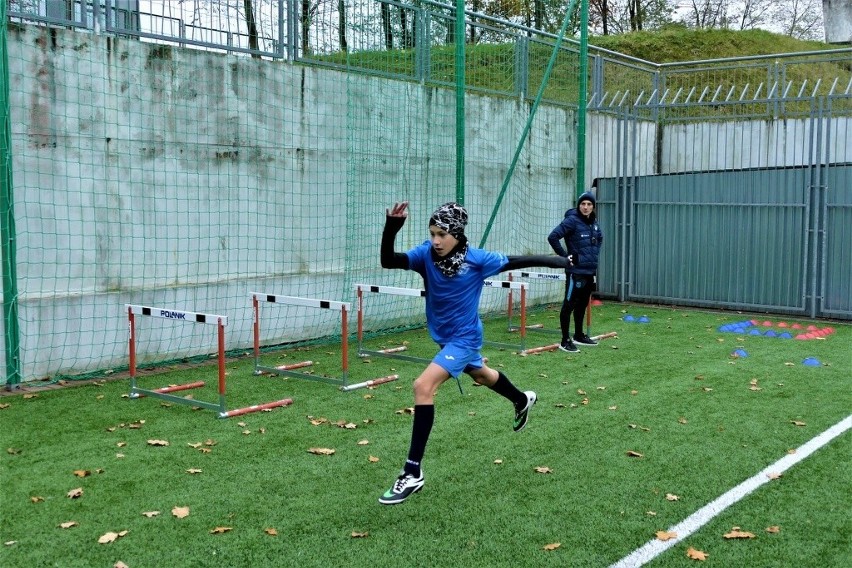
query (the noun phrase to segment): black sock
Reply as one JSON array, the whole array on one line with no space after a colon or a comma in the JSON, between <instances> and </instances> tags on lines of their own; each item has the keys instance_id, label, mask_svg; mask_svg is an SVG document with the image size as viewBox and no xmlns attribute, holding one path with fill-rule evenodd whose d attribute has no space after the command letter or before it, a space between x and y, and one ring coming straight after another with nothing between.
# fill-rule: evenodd
<instances>
[{"instance_id":1,"label":"black sock","mask_svg":"<svg viewBox=\"0 0 852 568\"><path fill-rule=\"evenodd\" d=\"M420 464L425 453L426 446L434 421L434 405L415 405L414 410L414 416L410 446L408 457L403 468L405 472L416 477L420 477L421 473Z\"/></svg>"},{"instance_id":2,"label":"black sock","mask_svg":"<svg viewBox=\"0 0 852 568\"><path fill-rule=\"evenodd\" d=\"M496 383L490 387L493 391L510 400L514 405L516 409L523 408L527 403L527 396L521 391L500 371L498 371L498 379Z\"/></svg>"}]
</instances>

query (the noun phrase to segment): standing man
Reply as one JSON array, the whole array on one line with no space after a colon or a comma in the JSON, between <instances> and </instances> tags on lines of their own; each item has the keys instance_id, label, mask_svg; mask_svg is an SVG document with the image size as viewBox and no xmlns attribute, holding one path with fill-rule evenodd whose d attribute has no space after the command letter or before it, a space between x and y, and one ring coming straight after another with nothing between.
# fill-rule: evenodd
<instances>
[{"instance_id":1,"label":"standing man","mask_svg":"<svg viewBox=\"0 0 852 568\"><path fill-rule=\"evenodd\" d=\"M564 218L551 232L548 237L548 242L556 254L564 257L571 256L574 262L566 267L566 289L560 314L561 340L560 349L567 352L579 352L577 345L595 346L597 342L584 333L583 326L584 313L589 303L596 281L599 253L603 238L602 232L597 222L595 213L596 199L592 191L587 191L578 198L576 207L566 211ZM573 339L570 333L570 324L573 315L574 330Z\"/></svg>"}]
</instances>

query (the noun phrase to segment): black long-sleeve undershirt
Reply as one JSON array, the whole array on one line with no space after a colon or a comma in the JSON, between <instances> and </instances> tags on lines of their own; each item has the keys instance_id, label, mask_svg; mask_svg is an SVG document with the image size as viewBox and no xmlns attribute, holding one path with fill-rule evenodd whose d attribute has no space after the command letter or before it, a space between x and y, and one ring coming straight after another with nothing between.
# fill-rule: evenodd
<instances>
[{"instance_id":1,"label":"black long-sleeve undershirt","mask_svg":"<svg viewBox=\"0 0 852 568\"><path fill-rule=\"evenodd\" d=\"M405 222L405 218L387 216L385 225L382 235L380 254L382 267L388 269L409 269L408 255L394 251L394 244L396 235L401 229ZM508 261L501 271L506 271L534 267L566 268L570 266L571 258L552 255L529 255L527 256L508 256Z\"/></svg>"}]
</instances>

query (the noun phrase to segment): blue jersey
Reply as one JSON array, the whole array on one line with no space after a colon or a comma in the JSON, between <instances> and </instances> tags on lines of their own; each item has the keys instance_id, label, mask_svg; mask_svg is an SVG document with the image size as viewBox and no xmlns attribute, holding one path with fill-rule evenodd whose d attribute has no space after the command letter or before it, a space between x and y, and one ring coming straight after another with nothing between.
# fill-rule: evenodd
<instances>
[{"instance_id":1,"label":"blue jersey","mask_svg":"<svg viewBox=\"0 0 852 568\"><path fill-rule=\"evenodd\" d=\"M434 341L442 346L452 343L470 349L479 350L483 342L483 325L478 313L480 300L485 279L502 271L508 262L507 256L501 253L487 251L469 246L464 263L458 273L452 277L447 277L434 265L431 254L432 247L429 240L407 251L409 268L420 274L424 281L426 293L425 302L425 311L429 333Z\"/></svg>"}]
</instances>

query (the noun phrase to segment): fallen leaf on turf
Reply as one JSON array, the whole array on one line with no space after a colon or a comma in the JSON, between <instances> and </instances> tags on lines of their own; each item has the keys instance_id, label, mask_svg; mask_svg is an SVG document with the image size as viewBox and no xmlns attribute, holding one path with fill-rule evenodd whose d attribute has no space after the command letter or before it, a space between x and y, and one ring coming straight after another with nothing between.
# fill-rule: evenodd
<instances>
[{"instance_id":1,"label":"fallen leaf on turf","mask_svg":"<svg viewBox=\"0 0 852 568\"><path fill-rule=\"evenodd\" d=\"M412 407L405 407L407 408L400 409L395 412L397 414L414 414L414 408Z\"/></svg>"},{"instance_id":2,"label":"fallen leaf on turf","mask_svg":"<svg viewBox=\"0 0 852 568\"><path fill-rule=\"evenodd\" d=\"M247 423L245 422L239 422L236 424L240 427L244 427L243 428L247 426Z\"/></svg>"},{"instance_id":3,"label":"fallen leaf on turf","mask_svg":"<svg viewBox=\"0 0 852 568\"><path fill-rule=\"evenodd\" d=\"M499 465L503 463L503 460L501 459L495 459L493 463Z\"/></svg>"},{"instance_id":4,"label":"fallen leaf on turf","mask_svg":"<svg viewBox=\"0 0 852 568\"><path fill-rule=\"evenodd\" d=\"M189 507L181 507L175 506L171 511L172 515L180 519L188 516L190 512Z\"/></svg>"},{"instance_id":5,"label":"fallen leaf on turf","mask_svg":"<svg viewBox=\"0 0 852 568\"><path fill-rule=\"evenodd\" d=\"M65 529L70 528L78 525L79 524L75 521L68 521L66 522L60 523L59 527Z\"/></svg>"},{"instance_id":6,"label":"fallen leaf on turf","mask_svg":"<svg viewBox=\"0 0 852 568\"><path fill-rule=\"evenodd\" d=\"M780 527L778 526L770 526L764 530L768 533L776 534L774 533L780 533Z\"/></svg>"},{"instance_id":7,"label":"fallen leaf on turf","mask_svg":"<svg viewBox=\"0 0 852 568\"><path fill-rule=\"evenodd\" d=\"M278 534L277 530L274 528L268 528L263 531L268 535L273 536L277 536Z\"/></svg>"},{"instance_id":8,"label":"fallen leaf on turf","mask_svg":"<svg viewBox=\"0 0 852 568\"><path fill-rule=\"evenodd\" d=\"M740 530L740 527L733 527L731 531L722 536L727 539L748 539L755 538L754 534L750 532Z\"/></svg>"},{"instance_id":9,"label":"fallen leaf on turf","mask_svg":"<svg viewBox=\"0 0 852 568\"><path fill-rule=\"evenodd\" d=\"M539 466L533 469L539 473L546 474L553 473L553 471L551 468L544 466Z\"/></svg>"},{"instance_id":10,"label":"fallen leaf on turf","mask_svg":"<svg viewBox=\"0 0 852 568\"><path fill-rule=\"evenodd\" d=\"M369 443L369 441L365 439L364 439L357 442L357 445L368 445Z\"/></svg>"},{"instance_id":11,"label":"fallen leaf on turf","mask_svg":"<svg viewBox=\"0 0 852 568\"><path fill-rule=\"evenodd\" d=\"M39 503L44 501L44 498L40 496L31 496L30 499L32 503Z\"/></svg>"},{"instance_id":12,"label":"fallen leaf on turf","mask_svg":"<svg viewBox=\"0 0 852 568\"><path fill-rule=\"evenodd\" d=\"M111 543L120 538L126 535L130 531L125 530L118 532L108 532L103 535L98 539L98 543L103 544Z\"/></svg>"},{"instance_id":13,"label":"fallen leaf on turf","mask_svg":"<svg viewBox=\"0 0 852 568\"><path fill-rule=\"evenodd\" d=\"M637 390L631 390L630 393L631 395L635 395L639 393L638 392Z\"/></svg>"},{"instance_id":14,"label":"fallen leaf on turf","mask_svg":"<svg viewBox=\"0 0 852 568\"><path fill-rule=\"evenodd\" d=\"M11 404L5 403L1 404L0 405L0 410L8 408L12 405Z\"/></svg>"},{"instance_id":15,"label":"fallen leaf on turf","mask_svg":"<svg viewBox=\"0 0 852 568\"><path fill-rule=\"evenodd\" d=\"M117 447L124 447L126 446L126 442L122 441L118 442L116 444Z\"/></svg>"},{"instance_id":16,"label":"fallen leaf on turf","mask_svg":"<svg viewBox=\"0 0 852 568\"><path fill-rule=\"evenodd\" d=\"M31 399L36 398L39 396L36 394L24 394L23 397L23 399Z\"/></svg>"},{"instance_id":17,"label":"fallen leaf on turf","mask_svg":"<svg viewBox=\"0 0 852 568\"><path fill-rule=\"evenodd\" d=\"M543 549L547 551L550 551L558 549L561 545L561 543L557 542L555 543L551 543L544 546Z\"/></svg>"},{"instance_id":18,"label":"fallen leaf on turf","mask_svg":"<svg viewBox=\"0 0 852 568\"><path fill-rule=\"evenodd\" d=\"M232 531L232 527L215 527L214 529L210 530L210 534L222 534L226 532Z\"/></svg>"},{"instance_id":19,"label":"fallen leaf on turf","mask_svg":"<svg viewBox=\"0 0 852 568\"><path fill-rule=\"evenodd\" d=\"M648 511L647 510L646 515L651 516L657 516L657 513L654 511Z\"/></svg>"},{"instance_id":20,"label":"fallen leaf on turf","mask_svg":"<svg viewBox=\"0 0 852 568\"><path fill-rule=\"evenodd\" d=\"M774 472L771 472L767 474L767 477L772 480L777 479L779 479L782 475L782 474Z\"/></svg>"},{"instance_id":21,"label":"fallen leaf on turf","mask_svg":"<svg viewBox=\"0 0 852 568\"><path fill-rule=\"evenodd\" d=\"M587 394L586 391L582 390L583 389L578 389L576 393L582 396L583 396Z\"/></svg>"},{"instance_id":22,"label":"fallen leaf on turf","mask_svg":"<svg viewBox=\"0 0 852 568\"><path fill-rule=\"evenodd\" d=\"M123 458L126 456L122 453L117 453L116 456L116 458Z\"/></svg>"},{"instance_id":23,"label":"fallen leaf on turf","mask_svg":"<svg viewBox=\"0 0 852 568\"><path fill-rule=\"evenodd\" d=\"M73 489L67 493L67 497L74 499L79 497L82 496L83 492L83 488L81 487L82 488L77 488Z\"/></svg>"},{"instance_id":24,"label":"fallen leaf on turf","mask_svg":"<svg viewBox=\"0 0 852 568\"><path fill-rule=\"evenodd\" d=\"M169 446L169 442L164 440L160 440L152 439L147 441L147 444L151 446Z\"/></svg>"},{"instance_id":25,"label":"fallen leaf on turf","mask_svg":"<svg viewBox=\"0 0 852 568\"><path fill-rule=\"evenodd\" d=\"M679 423L682 424L687 424L688 422L686 418L684 417L680 417L678 420Z\"/></svg>"},{"instance_id":26,"label":"fallen leaf on turf","mask_svg":"<svg viewBox=\"0 0 852 568\"><path fill-rule=\"evenodd\" d=\"M307 451L310 453L317 455L332 455L336 452L334 449L324 448L309 448Z\"/></svg>"},{"instance_id":27,"label":"fallen leaf on turf","mask_svg":"<svg viewBox=\"0 0 852 568\"><path fill-rule=\"evenodd\" d=\"M626 452L626 455L630 457L635 457L640 458L644 457L644 455L638 452L631 450L630 450Z\"/></svg>"},{"instance_id":28,"label":"fallen leaf on turf","mask_svg":"<svg viewBox=\"0 0 852 568\"><path fill-rule=\"evenodd\" d=\"M148 518L152 518L157 516L160 515L160 511L150 511L146 512L143 512L142 515Z\"/></svg>"},{"instance_id":29,"label":"fallen leaf on turf","mask_svg":"<svg viewBox=\"0 0 852 568\"><path fill-rule=\"evenodd\" d=\"M792 420L791 419L791 423L794 425L799 426L806 426L806 423L800 421Z\"/></svg>"},{"instance_id":30,"label":"fallen leaf on turf","mask_svg":"<svg viewBox=\"0 0 852 568\"><path fill-rule=\"evenodd\" d=\"M4 542L4 545L7 546L11 546L17 543L17 541L11 540L13 541L8 541Z\"/></svg>"},{"instance_id":31,"label":"fallen leaf on turf","mask_svg":"<svg viewBox=\"0 0 852 568\"><path fill-rule=\"evenodd\" d=\"M187 443L187 445L195 449L197 449L203 446L203 444L199 442L195 443Z\"/></svg>"},{"instance_id":32,"label":"fallen leaf on turf","mask_svg":"<svg viewBox=\"0 0 852 568\"><path fill-rule=\"evenodd\" d=\"M199 452L207 454L212 452L212 449L207 447L201 447L200 449L199 447Z\"/></svg>"},{"instance_id":33,"label":"fallen leaf on turf","mask_svg":"<svg viewBox=\"0 0 852 568\"><path fill-rule=\"evenodd\" d=\"M694 560L698 560L702 561L706 560L709 554L699 550L689 547L686 553L687 557Z\"/></svg>"},{"instance_id":34,"label":"fallen leaf on turf","mask_svg":"<svg viewBox=\"0 0 852 568\"><path fill-rule=\"evenodd\" d=\"M193 474L195 474L202 473L202 469L195 468L191 468L186 470L186 473Z\"/></svg>"},{"instance_id":35,"label":"fallen leaf on turf","mask_svg":"<svg viewBox=\"0 0 852 568\"><path fill-rule=\"evenodd\" d=\"M608 407L608 410L617 410L618 408L617 404L612 406Z\"/></svg>"},{"instance_id":36,"label":"fallen leaf on turf","mask_svg":"<svg viewBox=\"0 0 852 568\"><path fill-rule=\"evenodd\" d=\"M91 475L91 472L88 470L74 470L73 473L76 476L82 478Z\"/></svg>"},{"instance_id":37,"label":"fallen leaf on turf","mask_svg":"<svg viewBox=\"0 0 852 568\"><path fill-rule=\"evenodd\" d=\"M655 533L657 539L661 541L666 541L677 538L677 532L669 532L660 530Z\"/></svg>"},{"instance_id":38,"label":"fallen leaf on turf","mask_svg":"<svg viewBox=\"0 0 852 568\"><path fill-rule=\"evenodd\" d=\"M121 561L117 561L113 566L113 568L129 568L128 565Z\"/></svg>"},{"instance_id":39,"label":"fallen leaf on turf","mask_svg":"<svg viewBox=\"0 0 852 568\"><path fill-rule=\"evenodd\" d=\"M365 531L366 532L359 532L353 531L351 534L351 538L364 538L368 536L369 536L369 532Z\"/></svg>"},{"instance_id":40,"label":"fallen leaf on turf","mask_svg":"<svg viewBox=\"0 0 852 568\"><path fill-rule=\"evenodd\" d=\"M666 499L669 501L678 501L680 497L674 494L667 493L666 495Z\"/></svg>"},{"instance_id":41,"label":"fallen leaf on turf","mask_svg":"<svg viewBox=\"0 0 852 568\"><path fill-rule=\"evenodd\" d=\"M21 453L21 450L16 448L10 448L12 447L8 448L7 449L7 453L11 455L17 455Z\"/></svg>"}]
</instances>

